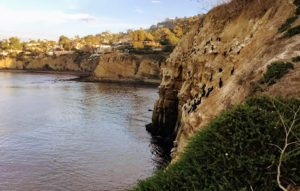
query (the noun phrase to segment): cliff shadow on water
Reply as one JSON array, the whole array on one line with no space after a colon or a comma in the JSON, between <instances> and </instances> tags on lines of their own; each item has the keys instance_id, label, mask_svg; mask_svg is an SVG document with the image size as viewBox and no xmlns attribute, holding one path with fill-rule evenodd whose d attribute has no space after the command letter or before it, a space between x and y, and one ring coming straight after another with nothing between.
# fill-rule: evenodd
<instances>
[{"instance_id":1,"label":"cliff shadow on water","mask_svg":"<svg viewBox=\"0 0 300 191\"><path fill-rule=\"evenodd\" d=\"M169 164L171 160L171 150L173 147L173 139L166 140L164 137L157 136L153 136L152 134L151 143L151 150L152 154L156 157L153 160L156 165L156 168L157 170L162 169L169 165Z\"/></svg>"}]
</instances>

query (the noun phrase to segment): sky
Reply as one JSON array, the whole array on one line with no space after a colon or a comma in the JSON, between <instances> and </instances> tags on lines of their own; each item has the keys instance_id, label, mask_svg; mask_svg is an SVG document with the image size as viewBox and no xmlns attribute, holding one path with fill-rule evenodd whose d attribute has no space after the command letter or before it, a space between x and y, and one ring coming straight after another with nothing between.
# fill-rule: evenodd
<instances>
[{"instance_id":1,"label":"sky","mask_svg":"<svg viewBox=\"0 0 300 191\"><path fill-rule=\"evenodd\" d=\"M207 12L210 8L216 4L218 0L0 0L0 38L7 38L11 36L16 36L22 39L46 39L57 40L60 35L65 35L69 37L73 37L77 35L82 36L93 34L97 34L105 31L116 32L121 32L130 29L146 28L168 18L191 16Z\"/></svg>"}]
</instances>

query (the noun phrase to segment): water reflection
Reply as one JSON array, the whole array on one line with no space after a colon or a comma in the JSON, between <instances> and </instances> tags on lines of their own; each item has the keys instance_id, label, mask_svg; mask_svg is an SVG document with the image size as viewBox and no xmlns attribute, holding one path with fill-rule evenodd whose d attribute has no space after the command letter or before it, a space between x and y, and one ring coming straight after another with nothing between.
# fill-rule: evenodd
<instances>
[{"instance_id":1,"label":"water reflection","mask_svg":"<svg viewBox=\"0 0 300 191\"><path fill-rule=\"evenodd\" d=\"M157 98L157 92L156 88L140 86L128 86L113 84L80 83L60 80L70 78L70 76L18 74L6 73L0 73L0 186L0 190L20 190L24 191L41 190L124 190L135 184L138 179L142 179L151 175L156 167L161 162L165 155L156 144L160 142L153 138L145 131L144 125L151 122L151 113L147 110L152 108L154 102Z\"/></svg>"}]
</instances>

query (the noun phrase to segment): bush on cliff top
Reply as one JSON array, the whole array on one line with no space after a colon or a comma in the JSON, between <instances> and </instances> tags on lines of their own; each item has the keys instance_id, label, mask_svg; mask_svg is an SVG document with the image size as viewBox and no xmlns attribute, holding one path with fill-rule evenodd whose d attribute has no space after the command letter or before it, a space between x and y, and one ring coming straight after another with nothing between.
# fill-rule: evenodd
<instances>
[{"instance_id":1,"label":"bush on cliff top","mask_svg":"<svg viewBox=\"0 0 300 191\"><path fill-rule=\"evenodd\" d=\"M294 113L300 106L300 99L283 100L283 99L276 100L266 97L254 97L247 100L246 103L222 114L209 125L194 136L180 160L165 170L159 171L153 176L139 183L134 189L137 191L147 191L184 190L188 191L193 190L209 191L220 190L239 190L244 191L249 190L259 190L270 191L279 190L276 180L280 151L275 145L282 147L284 145L285 135L284 127L276 110L281 114L286 125L290 125L293 121ZM289 146L282 160L281 174L280 178L283 185L286 186L294 184L300 184L300 172L299 168L300 160L300 145L295 144ZM289 137L288 141L293 142L300 138L300 125L298 120L295 124L293 132ZM300 113L295 117L299 119Z\"/></svg>"}]
</instances>

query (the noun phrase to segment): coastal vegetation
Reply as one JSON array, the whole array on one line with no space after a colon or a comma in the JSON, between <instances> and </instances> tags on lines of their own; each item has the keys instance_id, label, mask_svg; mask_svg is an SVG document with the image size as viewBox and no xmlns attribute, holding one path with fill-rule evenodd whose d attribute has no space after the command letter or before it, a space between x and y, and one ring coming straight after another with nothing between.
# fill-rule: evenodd
<instances>
[{"instance_id":1,"label":"coastal vegetation","mask_svg":"<svg viewBox=\"0 0 300 191\"><path fill-rule=\"evenodd\" d=\"M296 7L295 13L294 16L289 17L286 21L278 30L280 33L285 32L284 36L287 37L291 37L300 33L300 25L294 26L292 26L296 21L299 17L300 13L300 1L298 0L294 0L294 4Z\"/></svg>"},{"instance_id":2,"label":"coastal vegetation","mask_svg":"<svg viewBox=\"0 0 300 191\"><path fill-rule=\"evenodd\" d=\"M295 56L297 57L293 57L292 60L294 62L299 62L300 60L300 56Z\"/></svg>"},{"instance_id":3,"label":"coastal vegetation","mask_svg":"<svg viewBox=\"0 0 300 191\"><path fill-rule=\"evenodd\" d=\"M265 97L253 97L246 100L244 104L237 106L230 110L224 112L207 126L194 135L185 151L177 162L170 165L167 169L156 172L155 175L139 183L133 190L137 191L168 190L259 190L272 191L280 189L286 190L300 183L300 175L298 167L300 163L300 152L299 148L300 140L300 125L299 121L300 113L300 99L288 99Z\"/></svg>"},{"instance_id":4,"label":"coastal vegetation","mask_svg":"<svg viewBox=\"0 0 300 191\"><path fill-rule=\"evenodd\" d=\"M75 52L83 52L91 54L98 54L110 52L125 52L142 53L165 52L170 53L179 41L191 28L199 19L199 15L194 17L169 19L152 26L148 29L130 30L118 33L104 32L94 35L88 35L83 37L75 36L73 39L63 35L59 37L58 41L42 40L32 40L21 42L20 38L14 37L0 41L0 57L4 57L19 58L20 60L32 57L41 57L68 54L72 54Z\"/></svg>"},{"instance_id":5,"label":"coastal vegetation","mask_svg":"<svg viewBox=\"0 0 300 191\"><path fill-rule=\"evenodd\" d=\"M278 80L284 76L284 75L288 73L290 69L294 69L294 67L292 63L288 62L276 61L278 62L274 62L267 66L267 70L263 77L260 81L260 83L270 85L275 84L277 80Z\"/></svg>"}]
</instances>

